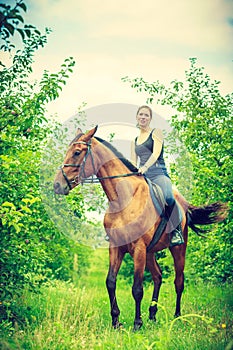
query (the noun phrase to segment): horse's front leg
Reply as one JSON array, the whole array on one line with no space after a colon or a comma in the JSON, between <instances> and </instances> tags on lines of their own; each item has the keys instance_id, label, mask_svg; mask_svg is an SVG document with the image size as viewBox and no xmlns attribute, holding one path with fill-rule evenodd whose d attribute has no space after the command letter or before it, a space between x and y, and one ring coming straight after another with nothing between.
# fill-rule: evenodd
<instances>
[{"instance_id":1,"label":"horse's front leg","mask_svg":"<svg viewBox=\"0 0 233 350\"><path fill-rule=\"evenodd\" d=\"M143 279L146 261L146 248L144 244L145 243L137 243L136 249L135 249L133 257L134 259L134 282L132 288L132 293L135 300L135 312L134 329L135 331L141 328L141 327L143 323L141 316L141 303L143 296Z\"/></svg>"},{"instance_id":2,"label":"horse's front leg","mask_svg":"<svg viewBox=\"0 0 233 350\"><path fill-rule=\"evenodd\" d=\"M108 274L106 280L106 284L109 296L110 302L111 313L112 321L112 325L114 328L118 328L123 325L119 322L119 317L120 311L117 303L116 294L116 281L117 275L123 259L124 255L121 251L119 247L109 248L109 269Z\"/></svg>"}]
</instances>

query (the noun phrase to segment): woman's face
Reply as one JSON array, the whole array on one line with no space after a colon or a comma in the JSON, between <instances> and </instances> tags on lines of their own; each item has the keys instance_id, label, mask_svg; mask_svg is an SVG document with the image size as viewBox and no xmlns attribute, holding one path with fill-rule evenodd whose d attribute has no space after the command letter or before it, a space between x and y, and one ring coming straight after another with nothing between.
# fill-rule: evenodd
<instances>
[{"instance_id":1,"label":"woman's face","mask_svg":"<svg viewBox=\"0 0 233 350\"><path fill-rule=\"evenodd\" d=\"M138 126L139 128L146 129L149 127L151 119L150 110L148 108L144 107L140 109L136 117Z\"/></svg>"}]
</instances>

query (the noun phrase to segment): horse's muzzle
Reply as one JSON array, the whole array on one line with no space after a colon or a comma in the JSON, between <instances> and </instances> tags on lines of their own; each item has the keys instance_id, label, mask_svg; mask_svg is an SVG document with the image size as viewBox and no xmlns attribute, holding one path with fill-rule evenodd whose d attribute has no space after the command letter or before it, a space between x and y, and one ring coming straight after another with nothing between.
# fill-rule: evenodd
<instances>
[{"instance_id":1,"label":"horse's muzzle","mask_svg":"<svg viewBox=\"0 0 233 350\"><path fill-rule=\"evenodd\" d=\"M65 186L61 186L60 183L55 181L54 184L54 191L56 194L67 195L68 195L70 190L69 189L68 185Z\"/></svg>"}]
</instances>

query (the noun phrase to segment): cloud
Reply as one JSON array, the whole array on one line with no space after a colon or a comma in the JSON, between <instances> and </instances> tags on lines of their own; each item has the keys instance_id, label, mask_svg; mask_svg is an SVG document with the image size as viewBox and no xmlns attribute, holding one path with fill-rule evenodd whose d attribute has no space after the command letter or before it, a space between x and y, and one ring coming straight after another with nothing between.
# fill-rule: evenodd
<instances>
[{"instance_id":1,"label":"cloud","mask_svg":"<svg viewBox=\"0 0 233 350\"><path fill-rule=\"evenodd\" d=\"M132 40L132 45L136 45L136 39L141 46L143 38L147 44L155 45L156 41L188 46L200 50L219 50L224 49L228 50L232 39L232 28L229 24L229 15L233 9L231 1L217 0L194 0L196 1L178 0L174 1L168 0L159 1L151 0L138 1L132 0L128 0L127 3L123 0L114 1L104 0L70 0L68 3L64 0L50 1L52 0L42 0L38 2L31 0L31 3L40 17L51 22L51 26L55 25L56 30L70 31L75 36L84 35L85 39L97 38L101 40L109 39L108 46L112 40L117 46L117 40L121 41Z\"/></svg>"},{"instance_id":2,"label":"cloud","mask_svg":"<svg viewBox=\"0 0 233 350\"><path fill-rule=\"evenodd\" d=\"M115 57L104 53L100 54L83 53L77 54L76 58L77 64L74 71L64 87L59 99L49 104L48 108L50 113L57 112L62 120L69 117L75 113L82 102L86 102L88 108L90 107L108 103L129 103L137 105L145 104L148 95L145 93L137 93L135 89L132 89L128 83L122 83L121 78L127 75L132 78L137 77L143 77L146 81L151 82L158 80L167 86L172 80L177 79L183 81L185 80L185 70L189 70L189 60L184 58L164 57L153 55L138 54L136 55L128 55L120 60L119 57ZM232 80L229 68L210 65L205 71L210 74L212 79L223 81L223 92L226 93L232 90ZM35 65L35 75L37 76L44 67L54 72L54 66L60 67L61 59L55 55L38 56ZM166 118L171 115L172 111L170 107L162 106L158 106L154 103L154 109L160 114ZM202 61L198 61L198 65L204 65Z\"/></svg>"},{"instance_id":3,"label":"cloud","mask_svg":"<svg viewBox=\"0 0 233 350\"><path fill-rule=\"evenodd\" d=\"M179 1L163 1L156 2L148 1L140 2L127 2L127 6L123 7L123 1L117 2L117 5L112 3L104 8L100 6L95 12L89 11L86 14L86 19L93 25L93 21L96 25L95 30L90 27L90 34L94 37L104 38L140 40L142 39L151 40L151 46L158 40L180 45L184 45L198 49L213 50L228 49L229 47L232 31L227 22L227 13L222 1L205 0L204 2L199 0L195 1L189 1L181 0Z\"/></svg>"},{"instance_id":4,"label":"cloud","mask_svg":"<svg viewBox=\"0 0 233 350\"><path fill-rule=\"evenodd\" d=\"M36 77L45 69L55 72L66 57L73 55L77 63L74 73L68 81L61 95L60 99L49 105L49 110L58 112L63 118L68 117L74 113L79 105L84 101L88 102L88 107L104 103L123 102L139 105L145 102L145 95L137 93L126 84L121 82L121 78L126 75L133 77L142 77L150 82L158 79L165 84L174 79L184 80L184 72L189 66L188 57L198 57L198 65L203 65L213 78L224 82L226 93L232 88L232 69L229 57L232 53L231 37L232 28L227 21L232 5L232 1L216 0L197 0L193 1L179 0L174 1L168 0L161 1L151 0L137 1L133 0L123 1L72 0L68 2L64 0L29 0L28 8L29 23L38 24L40 29L47 25L52 28L53 32L49 38L47 46L36 55L35 72Z\"/></svg>"}]
</instances>

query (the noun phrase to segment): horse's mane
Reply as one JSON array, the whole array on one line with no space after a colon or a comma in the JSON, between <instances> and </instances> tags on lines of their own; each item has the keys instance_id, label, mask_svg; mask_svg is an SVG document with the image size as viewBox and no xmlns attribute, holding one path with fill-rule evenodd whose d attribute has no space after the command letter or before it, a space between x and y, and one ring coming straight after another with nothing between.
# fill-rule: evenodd
<instances>
[{"instance_id":1,"label":"horse's mane","mask_svg":"<svg viewBox=\"0 0 233 350\"><path fill-rule=\"evenodd\" d=\"M125 166L132 172L138 172L137 166L136 168L128 159L124 157L122 153L117 150L111 143L107 141L95 136L95 139L99 141L99 142L103 144L108 148L116 155L118 159L120 159Z\"/></svg>"},{"instance_id":2,"label":"horse's mane","mask_svg":"<svg viewBox=\"0 0 233 350\"><path fill-rule=\"evenodd\" d=\"M95 135L95 139L106 146L108 148L115 154L117 158L121 160L124 165L132 172L138 172L137 166L136 168L128 159L124 157L122 153L117 150L111 143L99 137L96 137ZM83 133L79 133L79 134L75 136L75 137L70 143L70 145L77 141L82 135L84 135Z\"/></svg>"}]
</instances>

